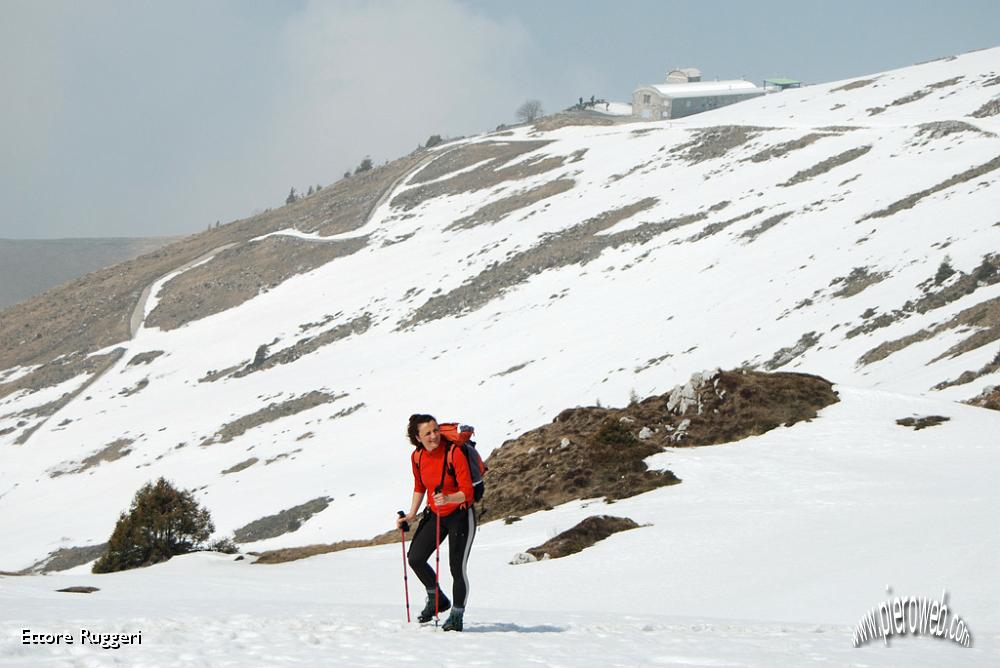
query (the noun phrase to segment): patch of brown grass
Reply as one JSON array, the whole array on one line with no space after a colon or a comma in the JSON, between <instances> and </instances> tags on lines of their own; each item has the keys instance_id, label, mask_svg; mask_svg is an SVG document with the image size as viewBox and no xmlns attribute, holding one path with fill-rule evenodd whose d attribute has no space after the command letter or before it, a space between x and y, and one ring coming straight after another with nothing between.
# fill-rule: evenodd
<instances>
[{"instance_id":1,"label":"patch of brown grass","mask_svg":"<svg viewBox=\"0 0 1000 668\"><path fill-rule=\"evenodd\" d=\"M1000 411L1000 386L993 386L987 388L977 396L965 402L971 405Z\"/></svg>"},{"instance_id":2,"label":"patch of brown grass","mask_svg":"<svg viewBox=\"0 0 1000 668\"><path fill-rule=\"evenodd\" d=\"M159 302L146 319L146 326L171 330L193 321L233 308L279 285L292 276L310 271L336 259L348 256L365 247L368 240L361 238L338 241L315 241L283 236L275 236L251 243L246 243L224 250L208 262L188 270L167 282L163 287Z\"/></svg>"},{"instance_id":3,"label":"patch of brown grass","mask_svg":"<svg viewBox=\"0 0 1000 668\"><path fill-rule=\"evenodd\" d=\"M779 224L791 215L794 212L788 211L777 214L766 219L754 227L740 234L738 238L746 239L748 244L754 241L763 233Z\"/></svg>"},{"instance_id":4,"label":"patch of brown grass","mask_svg":"<svg viewBox=\"0 0 1000 668\"><path fill-rule=\"evenodd\" d=\"M948 120L943 121L935 121L920 124L915 135L918 138L924 138L924 145L931 140L943 138L952 134L970 132L986 136L996 136L991 133L984 131L973 125L962 121Z\"/></svg>"},{"instance_id":5,"label":"patch of brown grass","mask_svg":"<svg viewBox=\"0 0 1000 668\"><path fill-rule=\"evenodd\" d=\"M598 515L589 517L537 547L531 548L525 551L539 559L548 554L548 558L555 559L577 553L618 532L634 529L641 526L629 518L623 518L606 515Z\"/></svg>"},{"instance_id":6,"label":"patch of brown grass","mask_svg":"<svg viewBox=\"0 0 1000 668\"><path fill-rule=\"evenodd\" d=\"M794 151L808 146L820 139L824 137L831 136L833 133L812 132L794 140L781 143L760 151L741 161L762 162L777 158L781 158Z\"/></svg>"},{"instance_id":7,"label":"patch of brown grass","mask_svg":"<svg viewBox=\"0 0 1000 668\"><path fill-rule=\"evenodd\" d=\"M489 202L472 214L457 220L448 225L447 230L469 229L484 224L493 224L513 212L572 189L575 184L574 180L570 178L561 178L538 186L534 188Z\"/></svg>"},{"instance_id":8,"label":"patch of brown grass","mask_svg":"<svg viewBox=\"0 0 1000 668\"><path fill-rule=\"evenodd\" d=\"M684 240L684 242L695 242L722 231L734 223L747 219L764 212L765 208L761 207L727 220L714 223L708 225L702 230L696 234ZM681 243L679 240L674 243Z\"/></svg>"},{"instance_id":9,"label":"patch of brown grass","mask_svg":"<svg viewBox=\"0 0 1000 668\"><path fill-rule=\"evenodd\" d=\"M826 159L809 168L799 171L785 182L778 184L781 187L787 187L801 183L828 172L837 167L857 159L868 153L872 147L871 145L865 145L841 153Z\"/></svg>"},{"instance_id":10,"label":"patch of brown grass","mask_svg":"<svg viewBox=\"0 0 1000 668\"><path fill-rule=\"evenodd\" d=\"M949 417L937 415L928 415L930 416L908 417L895 420L897 425L908 427L912 427L915 431L921 429L938 425L950 420Z\"/></svg>"},{"instance_id":11,"label":"patch of brown grass","mask_svg":"<svg viewBox=\"0 0 1000 668\"><path fill-rule=\"evenodd\" d=\"M338 395L314 390L301 396L279 403L272 403L259 410L223 425L216 434L203 440L201 446L207 446L218 443L226 443L241 435L254 427L311 409L321 405L333 402L348 395L345 394Z\"/></svg>"},{"instance_id":12,"label":"patch of brown grass","mask_svg":"<svg viewBox=\"0 0 1000 668\"><path fill-rule=\"evenodd\" d=\"M693 137L690 141L676 147L670 151L671 155L675 155L690 164L698 164L705 161L724 157L729 151L745 144L768 128L748 126L728 125L703 128L692 131Z\"/></svg>"},{"instance_id":13,"label":"patch of brown grass","mask_svg":"<svg viewBox=\"0 0 1000 668\"><path fill-rule=\"evenodd\" d=\"M44 558L38 561L27 568L16 574L22 575L52 572L67 570L90 562L103 556L107 550L108 544L107 542L96 545L77 547L61 548L50 553Z\"/></svg>"},{"instance_id":14,"label":"patch of brown grass","mask_svg":"<svg viewBox=\"0 0 1000 668\"><path fill-rule=\"evenodd\" d=\"M496 167L523 154L547 146L547 142L487 141L466 144L444 151L439 151L437 156L419 170L407 181L407 185L415 185L438 180L447 175L489 160Z\"/></svg>"},{"instance_id":15,"label":"patch of brown grass","mask_svg":"<svg viewBox=\"0 0 1000 668\"><path fill-rule=\"evenodd\" d=\"M849 91L870 85L876 82L879 77L875 77L870 79L862 79L856 80L832 89L829 91L830 93L842 91Z\"/></svg>"},{"instance_id":16,"label":"patch of brown grass","mask_svg":"<svg viewBox=\"0 0 1000 668\"><path fill-rule=\"evenodd\" d=\"M325 510L334 499L328 497L318 497L307 502L281 511L275 514L258 519L234 530L234 543L240 543L255 542L261 540L272 538L295 531L305 522L315 515Z\"/></svg>"},{"instance_id":17,"label":"patch of brown grass","mask_svg":"<svg viewBox=\"0 0 1000 668\"><path fill-rule=\"evenodd\" d=\"M402 330L422 323L474 311L502 295L508 290L549 269L576 264L584 264L598 257L604 249L631 242L641 243L669 228L675 221L645 226L613 235L596 236L602 231L655 205L659 201L653 197L647 197L634 203L604 212L584 222L563 231L548 236L537 245L514 256L502 263L491 266L458 287L444 294L433 296L398 325ZM703 218L706 214L700 213L695 219Z\"/></svg>"},{"instance_id":18,"label":"patch of brown grass","mask_svg":"<svg viewBox=\"0 0 1000 668\"><path fill-rule=\"evenodd\" d=\"M581 407L564 410L551 422L500 445L488 458L487 491L480 505L480 517L492 519L517 516L553 507L571 500L600 497L611 499L626 498L655 488L681 482L671 471L650 471L643 460L669 446L696 446L730 442L814 417L819 409L838 400L829 381L808 374L729 371L719 373L703 386L691 389L693 405L678 415L676 401L671 403L671 393L651 397L624 408Z\"/></svg>"},{"instance_id":19,"label":"patch of brown grass","mask_svg":"<svg viewBox=\"0 0 1000 668\"><path fill-rule=\"evenodd\" d=\"M636 122L630 117L615 117L585 113L581 114L570 112L562 112L543 117L533 124L536 131L545 132L571 126L608 126L626 122ZM626 120L618 120L622 118Z\"/></svg>"},{"instance_id":20,"label":"patch of brown grass","mask_svg":"<svg viewBox=\"0 0 1000 668\"><path fill-rule=\"evenodd\" d=\"M124 353L124 348L118 348L107 354L88 356L82 353L75 353L44 364L16 380L0 384L0 398L21 390L35 391L62 383L83 374L91 374L91 379L96 378L118 361ZM90 383L88 380L80 390L38 408L32 409L31 413L38 415L50 415L58 410Z\"/></svg>"},{"instance_id":21,"label":"patch of brown grass","mask_svg":"<svg viewBox=\"0 0 1000 668\"><path fill-rule=\"evenodd\" d=\"M884 359L890 355L915 343L930 339L942 332L962 326L972 326L978 328L975 332L928 362L933 363L947 357L955 357L975 349L1000 340L1000 296L965 309L945 322L928 329L922 329L900 338L884 342L864 353L858 360L858 364L865 365Z\"/></svg>"},{"instance_id":22,"label":"patch of brown grass","mask_svg":"<svg viewBox=\"0 0 1000 668\"><path fill-rule=\"evenodd\" d=\"M935 185L903 198L884 208L866 215L855 223L860 223L870 219L889 217L901 211L912 208L921 200L936 193L954 186L980 177L1000 168L1000 156L987 162L959 173Z\"/></svg>"},{"instance_id":23,"label":"patch of brown grass","mask_svg":"<svg viewBox=\"0 0 1000 668\"><path fill-rule=\"evenodd\" d=\"M867 334L909 317L913 313L923 314L951 303L984 287L1000 282L1000 254L985 255L980 264L968 274L959 271L957 277L949 281L947 285L932 289L933 286L939 286L941 282L934 277L929 278L918 285L925 292L919 299L907 301L902 307L895 309L890 314L883 314L847 332L847 338L852 338L860 334ZM928 329L884 344L890 353L917 341L925 340L932 334ZM875 361L886 356L870 358Z\"/></svg>"},{"instance_id":24,"label":"patch of brown grass","mask_svg":"<svg viewBox=\"0 0 1000 668\"><path fill-rule=\"evenodd\" d=\"M511 141L507 142L482 142L460 146L439 156L415 175L410 182L423 184L403 190L390 201L392 207L408 211L433 198L446 195L473 192L495 186L506 181L522 179L558 168L566 162L567 156L538 156L517 162L517 158L547 146L550 141ZM469 171L457 173L450 177L427 182L478 163L483 163Z\"/></svg>"},{"instance_id":25,"label":"patch of brown grass","mask_svg":"<svg viewBox=\"0 0 1000 668\"><path fill-rule=\"evenodd\" d=\"M149 351L136 354L128 361L127 366L131 366L141 364L149 364L158 357L164 354L164 351L160 350L156 350L152 351Z\"/></svg>"},{"instance_id":26,"label":"patch of brown grass","mask_svg":"<svg viewBox=\"0 0 1000 668\"><path fill-rule=\"evenodd\" d=\"M803 334L797 342L792 346L785 347L778 350L774 354L768 361L764 363L764 368L770 371L774 370L786 365L803 354L818 343L822 335L818 335L814 330Z\"/></svg>"},{"instance_id":27,"label":"patch of brown grass","mask_svg":"<svg viewBox=\"0 0 1000 668\"><path fill-rule=\"evenodd\" d=\"M950 387L969 383L981 377L995 372L1000 370L1000 350L999 350L991 361L974 371L968 370L960 374L958 378L952 380L944 381L935 385L933 389L940 390Z\"/></svg>"},{"instance_id":28,"label":"patch of brown grass","mask_svg":"<svg viewBox=\"0 0 1000 668\"><path fill-rule=\"evenodd\" d=\"M102 463L115 461L124 457L131 453L131 446L134 440L129 438L119 438L93 454L85 458L74 468L68 471L56 471L50 474L52 478L67 474L73 474L80 473L97 466Z\"/></svg>"},{"instance_id":29,"label":"patch of brown grass","mask_svg":"<svg viewBox=\"0 0 1000 668\"><path fill-rule=\"evenodd\" d=\"M970 114L972 117L981 118L985 118L1000 115L1000 95L988 101Z\"/></svg>"},{"instance_id":30,"label":"patch of brown grass","mask_svg":"<svg viewBox=\"0 0 1000 668\"><path fill-rule=\"evenodd\" d=\"M251 457L236 464L222 471L221 474L225 475L235 473L246 469L253 465L260 460L256 457Z\"/></svg>"},{"instance_id":31,"label":"patch of brown grass","mask_svg":"<svg viewBox=\"0 0 1000 668\"><path fill-rule=\"evenodd\" d=\"M255 564L271 564L282 563L324 554L350 549L395 543L401 540L400 531L393 529L378 535L370 539L347 540L326 544L315 544L304 546L278 549L257 553L258 558ZM416 528L415 523L405 535L408 541L411 537Z\"/></svg>"},{"instance_id":32,"label":"patch of brown grass","mask_svg":"<svg viewBox=\"0 0 1000 668\"><path fill-rule=\"evenodd\" d=\"M365 333L372 324L371 315L366 312L360 316L297 342L289 347L270 353L266 344L257 348L263 351L263 357L256 357L242 366L235 366L225 370L208 374L199 382L211 382L229 376L237 378L285 364L291 363L323 347L351 336Z\"/></svg>"},{"instance_id":33,"label":"patch of brown grass","mask_svg":"<svg viewBox=\"0 0 1000 668\"><path fill-rule=\"evenodd\" d=\"M858 294L867 288L884 280L889 276L884 272L869 272L867 267L855 267L847 276L834 278L829 285L832 286L840 284L841 286L837 291L833 293L833 297L844 298L848 298Z\"/></svg>"}]
</instances>

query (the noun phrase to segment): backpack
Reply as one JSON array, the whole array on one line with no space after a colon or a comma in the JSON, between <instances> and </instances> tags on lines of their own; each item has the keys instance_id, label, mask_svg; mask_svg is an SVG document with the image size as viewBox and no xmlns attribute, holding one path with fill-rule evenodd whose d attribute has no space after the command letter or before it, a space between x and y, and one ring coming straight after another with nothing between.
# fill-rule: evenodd
<instances>
[{"instance_id":1,"label":"backpack","mask_svg":"<svg viewBox=\"0 0 1000 668\"><path fill-rule=\"evenodd\" d=\"M455 423L441 423L439 427L447 448L446 453L446 465L443 469L441 483L438 488L443 486L445 474L450 474L457 484L457 478L453 461L453 448L459 448L466 457L473 485L473 503L481 500L485 491L483 475L488 469L475 447L476 443L470 439L474 436L474 427ZM417 463L418 470L423 451L421 451Z\"/></svg>"}]
</instances>

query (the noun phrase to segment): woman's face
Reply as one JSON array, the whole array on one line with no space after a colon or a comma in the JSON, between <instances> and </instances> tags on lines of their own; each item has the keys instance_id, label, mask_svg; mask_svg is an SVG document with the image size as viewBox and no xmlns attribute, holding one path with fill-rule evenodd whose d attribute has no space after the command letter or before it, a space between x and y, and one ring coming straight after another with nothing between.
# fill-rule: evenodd
<instances>
[{"instance_id":1,"label":"woman's face","mask_svg":"<svg viewBox=\"0 0 1000 668\"><path fill-rule=\"evenodd\" d=\"M438 447L440 439L440 432L437 422L432 420L418 425L418 430L417 439L427 451L432 451Z\"/></svg>"}]
</instances>

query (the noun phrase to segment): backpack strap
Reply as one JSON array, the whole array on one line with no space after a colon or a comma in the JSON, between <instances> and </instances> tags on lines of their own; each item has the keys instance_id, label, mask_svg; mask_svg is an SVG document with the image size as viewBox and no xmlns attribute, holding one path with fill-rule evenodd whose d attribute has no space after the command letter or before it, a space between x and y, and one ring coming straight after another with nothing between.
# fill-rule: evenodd
<instances>
[{"instance_id":1,"label":"backpack strap","mask_svg":"<svg viewBox=\"0 0 1000 668\"><path fill-rule=\"evenodd\" d=\"M466 445L475 446L474 442L470 441L465 444L452 446L447 453L445 462L448 474L450 474L458 486L457 475L454 465L454 450L457 449L461 450L466 458L468 464L471 468L468 451Z\"/></svg>"},{"instance_id":2,"label":"backpack strap","mask_svg":"<svg viewBox=\"0 0 1000 668\"><path fill-rule=\"evenodd\" d=\"M446 451L445 449L444 461L442 465L442 474L440 483L434 492L440 492L443 490L443 486L448 468L449 455L451 454L451 446L450 442L443 438Z\"/></svg>"}]
</instances>

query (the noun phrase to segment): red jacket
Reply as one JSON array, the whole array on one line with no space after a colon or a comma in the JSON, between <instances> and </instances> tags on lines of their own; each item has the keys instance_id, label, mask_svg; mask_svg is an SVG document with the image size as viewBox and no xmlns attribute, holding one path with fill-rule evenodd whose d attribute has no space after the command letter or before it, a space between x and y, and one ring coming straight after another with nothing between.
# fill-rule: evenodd
<instances>
[{"instance_id":1,"label":"red jacket","mask_svg":"<svg viewBox=\"0 0 1000 668\"><path fill-rule=\"evenodd\" d=\"M428 492L428 504L434 512L440 516L447 516L459 508L471 506L473 499L473 486L468 461L459 446L470 438L470 433L459 433L455 428L451 434L447 428L454 425L440 424L442 436L438 447L431 451L426 451L422 446L415 449L411 455L411 462L414 478L414 493ZM445 465L446 452L448 461L453 467L455 475L445 472L442 493L449 496L460 491L464 493L467 502L461 503L449 503L438 507L433 500L434 491L442 482L442 469ZM449 432L450 439L444 435Z\"/></svg>"}]
</instances>

